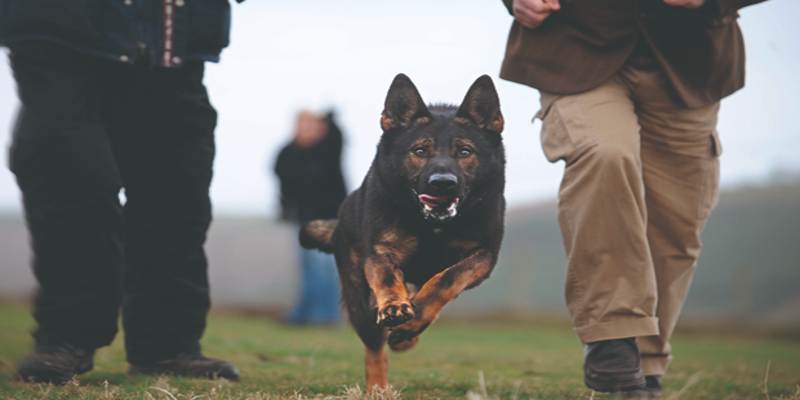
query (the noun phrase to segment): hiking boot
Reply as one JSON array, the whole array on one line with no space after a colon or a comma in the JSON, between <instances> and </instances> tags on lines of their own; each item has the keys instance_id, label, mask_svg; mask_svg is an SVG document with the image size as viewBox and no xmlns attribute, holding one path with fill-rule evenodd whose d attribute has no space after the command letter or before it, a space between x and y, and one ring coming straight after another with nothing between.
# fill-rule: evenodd
<instances>
[{"instance_id":1,"label":"hiking boot","mask_svg":"<svg viewBox=\"0 0 800 400\"><path fill-rule=\"evenodd\" d=\"M637 392L645 388L645 379L640 367L640 355L635 338L625 338L600 341L587 344L585 349L584 372L584 381L587 387L599 392L614 393Z\"/></svg>"},{"instance_id":2,"label":"hiking boot","mask_svg":"<svg viewBox=\"0 0 800 400\"><path fill-rule=\"evenodd\" d=\"M34 351L17 363L17 375L22 381L34 383L48 383L62 385L78 375L90 371L93 367L94 350L86 350L68 345L37 345Z\"/></svg>"},{"instance_id":3,"label":"hiking boot","mask_svg":"<svg viewBox=\"0 0 800 400\"><path fill-rule=\"evenodd\" d=\"M130 364L129 371L130 374L157 375L171 375L189 377L197 377L211 379L222 378L233 381L238 381L240 377L239 371L233 364L226 361L205 357L201 352L196 353L180 354L174 358L145 364Z\"/></svg>"}]
</instances>

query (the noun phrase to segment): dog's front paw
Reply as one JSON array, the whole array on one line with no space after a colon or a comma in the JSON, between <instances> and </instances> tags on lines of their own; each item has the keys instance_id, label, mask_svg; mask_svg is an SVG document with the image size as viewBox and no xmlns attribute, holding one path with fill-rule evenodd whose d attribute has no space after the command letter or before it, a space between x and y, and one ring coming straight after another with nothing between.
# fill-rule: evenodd
<instances>
[{"instance_id":1,"label":"dog's front paw","mask_svg":"<svg viewBox=\"0 0 800 400\"><path fill-rule=\"evenodd\" d=\"M408 301L396 301L385 305L378 310L377 324L382 326L389 327L395 327L413 319L415 315L412 304Z\"/></svg>"}]
</instances>

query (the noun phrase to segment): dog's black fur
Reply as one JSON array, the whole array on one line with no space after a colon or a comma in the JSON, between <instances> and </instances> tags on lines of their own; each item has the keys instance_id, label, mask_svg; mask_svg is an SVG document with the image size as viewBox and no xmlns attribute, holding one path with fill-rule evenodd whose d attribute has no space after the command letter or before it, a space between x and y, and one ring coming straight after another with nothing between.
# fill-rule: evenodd
<instances>
[{"instance_id":1,"label":"dog's black fur","mask_svg":"<svg viewBox=\"0 0 800 400\"><path fill-rule=\"evenodd\" d=\"M503 196L505 159L501 136L503 122L497 94L490 77L483 75L471 86L460 107L445 105L426 106L408 76L399 73L391 84L381 118L383 133L372 165L361 186L346 198L340 209L338 220L312 221L301 230L300 240L304 247L335 253L343 291L343 298L352 324L367 348L367 387L386 386L386 359L382 349L387 340L394 350L404 350L414 345L419 334L437 317L443 306L464 290L475 286L488 277L497 259L503 235L505 201ZM408 286L419 288L415 294Z\"/></svg>"}]
</instances>

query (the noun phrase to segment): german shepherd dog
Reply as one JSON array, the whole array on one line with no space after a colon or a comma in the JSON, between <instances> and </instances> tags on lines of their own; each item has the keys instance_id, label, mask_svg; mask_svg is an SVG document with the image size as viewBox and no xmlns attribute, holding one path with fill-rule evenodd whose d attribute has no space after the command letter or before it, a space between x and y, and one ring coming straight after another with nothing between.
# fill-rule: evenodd
<instances>
[{"instance_id":1,"label":"german shepherd dog","mask_svg":"<svg viewBox=\"0 0 800 400\"><path fill-rule=\"evenodd\" d=\"M343 290L343 298L352 325L366 347L365 367L368 390L386 387L388 362L384 349L386 341L394 351L407 350L416 344L419 336L438 316L445 305L465 290L476 286L489 276L496 262L502 239L505 208L504 189L505 158L501 135L504 123L496 91L491 79L484 74L473 83L460 106L442 105L426 106L413 83L406 75L398 74L389 88L380 122L383 131L374 160L361 186L343 201L337 220L313 220L301 229L300 240L303 246L335 254Z\"/></svg>"}]
</instances>

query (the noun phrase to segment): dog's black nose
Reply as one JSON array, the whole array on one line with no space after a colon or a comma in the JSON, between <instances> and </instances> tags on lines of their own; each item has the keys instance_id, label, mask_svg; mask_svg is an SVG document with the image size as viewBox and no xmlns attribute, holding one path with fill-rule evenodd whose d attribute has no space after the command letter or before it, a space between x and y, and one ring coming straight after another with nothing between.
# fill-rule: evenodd
<instances>
[{"instance_id":1,"label":"dog's black nose","mask_svg":"<svg viewBox=\"0 0 800 400\"><path fill-rule=\"evenodd\" d=\"M430 176L428 180L428 184L438 189L444 190L451 189L458 184L458 178L454 174L450 173L435 173Z\"/></svg>"}]
</instances>

